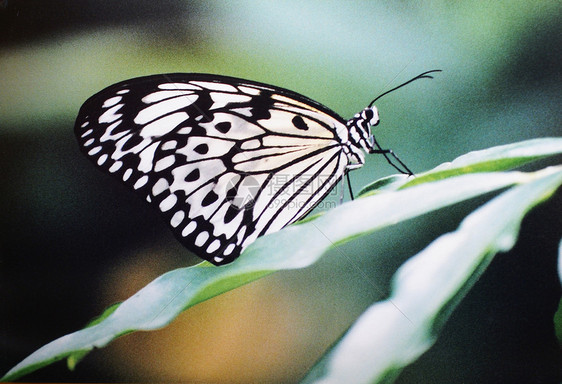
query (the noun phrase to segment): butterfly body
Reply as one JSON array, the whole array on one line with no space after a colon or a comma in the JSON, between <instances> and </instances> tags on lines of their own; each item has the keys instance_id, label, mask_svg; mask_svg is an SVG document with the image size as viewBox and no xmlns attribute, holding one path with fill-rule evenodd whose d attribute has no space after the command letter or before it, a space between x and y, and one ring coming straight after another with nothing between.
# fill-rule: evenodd
<instances>
[{"instance_id":1,"label":"butterfly body","mask_svg":"<svg viewBox=\"0 0 562 384\"><path fill-rule=\"evenodd\" d=\"M375 152L370 128L379 122L377 108L371 105L347 121L326 107L302 95L285 89L236 78L203 74L165 74L132 79L110 86L87 100L80 111L74 128L82 151L100 168L115 176L160 210L177 238L191 251L216 265L228 263L259 236L275 231L303 217L327 195L347 171L361 167L365 161L364 153Z\"/></svg>"}]
</instances>

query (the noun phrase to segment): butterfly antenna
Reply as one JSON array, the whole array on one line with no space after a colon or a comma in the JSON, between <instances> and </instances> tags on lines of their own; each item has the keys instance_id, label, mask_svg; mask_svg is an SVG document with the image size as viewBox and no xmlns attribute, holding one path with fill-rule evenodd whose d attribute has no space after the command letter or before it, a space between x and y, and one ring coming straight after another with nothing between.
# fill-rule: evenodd
<instances>
[{"instance_id":1,"label":"butterfly antenna","mask_svg":"<svg viewBox=\"0 0 562 384\"><path fill-rule=\"evenodd\" d=\"M369 107L372 107L375 102L383 96L396 90L408 84L417 80L425 78L431 79L434 77L428 74L436 72L440 72L443 70L431 70L423 73L399 85L381 94L374 99L369 105Z\"/></svg>"}]
</instances>

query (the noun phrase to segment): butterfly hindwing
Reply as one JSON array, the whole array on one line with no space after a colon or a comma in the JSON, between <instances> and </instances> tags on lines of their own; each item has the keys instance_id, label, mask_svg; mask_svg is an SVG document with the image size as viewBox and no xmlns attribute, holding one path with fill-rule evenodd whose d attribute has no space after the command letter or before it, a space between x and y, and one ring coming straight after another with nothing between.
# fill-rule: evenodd
<instances>
[{"instance_id":1,"label":"butterfly hindwing","mask_svg":"<svg viewBox=\"0 0 562 384\"><path fill-rule=\"evenodd\" d=\"M244 248L259 236L279 229L301 218L323 198L343 175L349 161L342 148L340 135L347 129L343 119L325 107L303 96L287 90L235 78L198 74L168 74L134 79L113 85L90 98L81 108L75 127L81 149L98 167L115 176L160 210L176 236L185 246L199 256L215 264L228 263L237 257Z\"/></svg>"}]
</instances>

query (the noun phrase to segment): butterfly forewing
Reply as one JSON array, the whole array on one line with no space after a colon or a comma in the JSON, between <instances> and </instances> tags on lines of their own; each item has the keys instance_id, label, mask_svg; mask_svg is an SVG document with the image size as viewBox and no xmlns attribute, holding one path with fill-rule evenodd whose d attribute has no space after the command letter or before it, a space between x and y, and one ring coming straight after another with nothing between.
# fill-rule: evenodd
<instances>
[{"instance_id":1,"label":"butterfly forewing","mask_svg":"<svg viewBox=\"0 0 562 384\"><path fill-rule=\"evenodd\" d=\"M277 230L301 218L321 200L344 174L348 165L348 156L342 148L342 138L347 136L345 121L327 108L303 96L284 89L228 77L198 74L169 74L133 79L112 86L91 97L81 108L75 127L81 149L98 167L114 175L161 211L177 238L189 249L199 256L215 264L228 263L237 257L243 249L259 236Z\"/></svg>"}]
</instances>

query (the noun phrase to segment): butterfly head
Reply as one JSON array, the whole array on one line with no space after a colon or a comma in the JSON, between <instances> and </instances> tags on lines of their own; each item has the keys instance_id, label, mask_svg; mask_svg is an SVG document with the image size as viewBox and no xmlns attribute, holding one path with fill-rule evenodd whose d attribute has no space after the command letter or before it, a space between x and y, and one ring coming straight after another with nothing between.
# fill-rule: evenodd
<instances>
[{"instance_id":1,"label":"butterfly head","mask_svg":"<svg viewBox=\"0 0 562 384\"><path fill-rule=\"evenodd\" d=\"M367 122L368 122L368 126L366 132L368 136L366 140L367 146L363 146L368 153L374 146L374 136L372 132L371 133L371 128L379 124L380 120L378 110L375 105L368 107L363 110L362 114L364 114Z\"/></svg>"},{"instance_id":2,"label":"butterfly head","mask_svg":"<svg viewBox=\"0 0 562 384\"><path fill-rule=\"evenodd\" d=\"M380 121L379 116L378 110L376 106L371 106L366 108L359 114L360 116L367 124L370 127L378 125L379 121Z\"/></svg>"},{"instance_id":3,"label":"butterfly head","mask_svg":"<svg viewBox=\"0 0 562 384\"><path fill-rule=\"evenodd\" d=\"M347 124L350 135L349 138L350 142L357 147L363 148L367 153L373 148L374 139L371 130L372 127L378 125L379 119L378 109L374 106L369 106L349 120Z\"/></svg>"}]
</instances>

